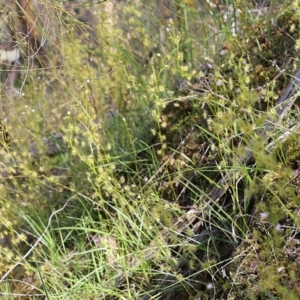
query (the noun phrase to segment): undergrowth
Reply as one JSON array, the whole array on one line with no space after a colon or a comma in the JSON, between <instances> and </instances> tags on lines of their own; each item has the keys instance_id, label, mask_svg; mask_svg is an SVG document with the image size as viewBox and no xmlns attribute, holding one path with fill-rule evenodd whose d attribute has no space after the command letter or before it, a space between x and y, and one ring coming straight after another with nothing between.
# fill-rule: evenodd
<instances>
[{"instance_id":1,"label":"undergrowth","mask_svg":"<svg viewBox=\"0 0 300 300\"><path fill-rule=\"evenodd\" d=\"M15 85L18 92L13 99L6 96L4 86L1 93L1 120L0 153L1 157L0 198L1 235L0 240L0 294L3 299L297 299L300 293L299 254L299 208L298 99L283 119L279 118L275 107L278 96L291 80L298 67L299 45L299 5L295 0L282 4L275 1L264 7L255 6L252 1L227 1L205 4L200 1L169 1L164 2L114 1L82 3L68 2L63 5L45 2L48 23L37 28L48 41L45 46L49 66L29 68L32 57L23 57L20 67L21 73ZM4 9L5 17L13 24L9 11Z\"/></svg>"}]
</instances>

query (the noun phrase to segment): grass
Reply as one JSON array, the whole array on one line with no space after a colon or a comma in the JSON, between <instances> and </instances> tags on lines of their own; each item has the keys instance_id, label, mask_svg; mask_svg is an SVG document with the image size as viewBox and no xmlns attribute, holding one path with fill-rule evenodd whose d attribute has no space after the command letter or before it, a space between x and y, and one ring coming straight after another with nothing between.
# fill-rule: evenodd
<instances>
[{"instance_id":1,"label":"grass","mask_svg":"<svg viewBox=\"0 0 300 300\"><path fill-rule=\"evenodd\" d=\"M246 1L225 2L232 9L226 9L220 3L213 6L197 1L169 1L165 6L155 3L133 1L129 3L66 3L66 7L45 2L48 24L37 28L49 41L45 47L50 66L29 68L29 60L25 56L16 88L21 89L19 96L10 99L1 91L2 131L7 132L0 141L1 151L0 204L1 227L0 252L0 291L2 299L286 299L297 299L300 292L299 273L299 211L297 138L299 133L296 129L299 104L298 97L285 117L279 120L274 108L278 97L290 81L298 66L299 17L297 4L294 0L284 4L273 2L264 13ZM48 154L46 141L51 141L60 151L52 156ZM272 124L267 133L263 133L265 123ZM63 143L54 138L55 134L63 135ZM57 28L54 36L50 30Z\"/></svg>"}]
</instances>

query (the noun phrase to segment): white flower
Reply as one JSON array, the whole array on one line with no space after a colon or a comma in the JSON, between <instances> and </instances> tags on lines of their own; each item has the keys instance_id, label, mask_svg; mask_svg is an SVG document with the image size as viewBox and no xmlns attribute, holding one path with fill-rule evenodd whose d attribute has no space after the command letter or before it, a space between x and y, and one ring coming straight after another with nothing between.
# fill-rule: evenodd
<instances>
[{"instance_id":1,"label":"white flower","mask_svg":"<svg viewBox=\"0 0 300 300\"><path fill-rule=\"evenodd\" d=\"M212 283L208 283L210 284L207 284L207 289L209 289L209 290L213 288L213 284Z\"/></svg>"},{"instance_id":2,"label":"white flower","mask_svg":"<svg viewBox=\"0 0 300 300\"><path fill-rule=\"evenodd\" d=\"M263 219L267 219L267 218L269 214L267 212L264 212L260 213L261 218Z\"/></svg>"}]
</instances>

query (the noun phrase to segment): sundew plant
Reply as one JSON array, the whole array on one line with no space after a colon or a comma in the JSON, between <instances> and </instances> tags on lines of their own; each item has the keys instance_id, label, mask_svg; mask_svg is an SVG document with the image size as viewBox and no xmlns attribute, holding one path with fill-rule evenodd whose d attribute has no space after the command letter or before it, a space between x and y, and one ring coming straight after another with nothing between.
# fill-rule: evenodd
<instances>
[{"instance_id":1,"label":"sundew plant","mask_svg":"<svg viewBox=\"0 0 300 300\"><path fill-rule=\"evenodd\" d=\"M172 0L156 1L34 1L12 0L1 3L0 52L1 85L0 96L0 299L298 299L300 292L299 190L300 158L298 146L299 130L299 3L295 1L187 1ZM11 59L9 53L17 55Z\"/></svg>"}]
</instances>

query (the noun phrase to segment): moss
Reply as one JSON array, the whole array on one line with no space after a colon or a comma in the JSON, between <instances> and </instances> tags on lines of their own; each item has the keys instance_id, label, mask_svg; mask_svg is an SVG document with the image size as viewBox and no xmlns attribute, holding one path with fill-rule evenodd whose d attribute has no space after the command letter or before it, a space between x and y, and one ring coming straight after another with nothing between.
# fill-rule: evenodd
<instances>
[{"instance_id":1,"label":"moss","mask_svg":"<svg viewBox=\"0 0 300 300\"><path fill-rule=\"evenodd\" d=\"M261 297L264 299L271 295L276 298L285 299L297 299L296 295L299 295L300 289L300 273L299 267L300 257L298 249L299 245L299 241L297 238L284 236L284 232L274 231L270 230L270 223L257 215L257 219L252 224L251 234L248 241L241 247L237 251L234 255L237 259L233 263L230 268L232 278L235 284L231 293L238 298L243 296L246 290L248 294L255 299ZM280 235L280 245L276 246L272 243L277 239Z\"/></svg>"},{"instance_id":2,"label":"moss","mask_svg":"<svg viewBox=\"0 0 300 300\"><path fill-rule=\"evenodd\" d=\"M274 151L276 155L278 160L282 162L287 166L293 167L295 168L299 167L300 159L300 145L299 141L300 129L298 129L298 130L289 135L289 137L282 142L278 143Z\"/></svg>"}]
</instances>

